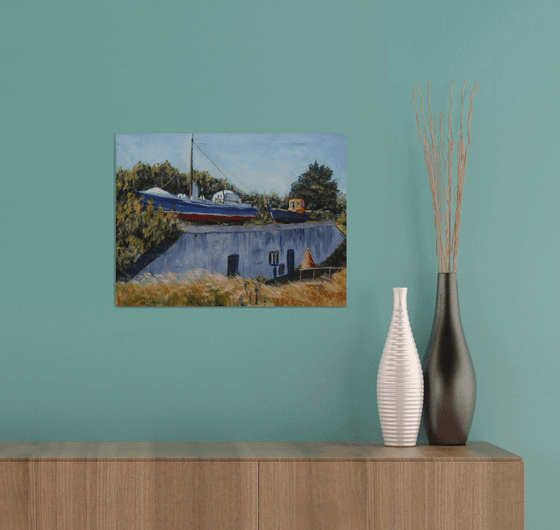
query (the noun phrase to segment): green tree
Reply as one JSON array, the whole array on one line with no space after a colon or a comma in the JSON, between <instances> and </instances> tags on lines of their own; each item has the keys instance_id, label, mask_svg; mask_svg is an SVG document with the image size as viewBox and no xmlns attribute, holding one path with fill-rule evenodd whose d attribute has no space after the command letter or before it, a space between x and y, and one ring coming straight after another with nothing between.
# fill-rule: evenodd
<instances>
[{"instance_id":1,"label":"green tree","mask_svg":"<svg viewBox=\"0 0 560 530\"><path fill-rule=\"evenodd\" d=\"M308 170L299 176L297 181L292 183L289 198L303 198L306 204L306 208L315 211L323 211L327 212L338 213L338 206L337 201L339 192L336 180L332 180L333 170L324 165L319 165L316 160L314 164L310 164Z\"/></svg>"},{"instance_id":2,"label":"green tree","mask_svg":"<svg viewBox=\"0 0 560 530\"><path fill-rule=\"evenodd\" d=\"M181 233L176 219L165 217L162 207L155 211L152 200L145 209L137 196L137 191L142 190L158 185L155 168L147 164L137 163L132 170L119 169L116 174L116 271L117 279L125 279L129 270L141 257L150 252L163 243L176 239ZM163 173L158 178L164 178Z\"/></svg>"},{"instance_id":3,"label":"green tree","mask_svg":"<svg viewBox=\"0 0 560 530\"><path fill-rule=\"evenodd\" d=\"M275 192L270 194L266 193L262 194L255 191L249 193L237 192L242 200L242 201L251 204L260 210L256 215L254 223L259 224L268 224L274 222L269 211L270 208L279 208L285 203L287 207L287 197L281 197Z\"/></svg>"}]
</instances>

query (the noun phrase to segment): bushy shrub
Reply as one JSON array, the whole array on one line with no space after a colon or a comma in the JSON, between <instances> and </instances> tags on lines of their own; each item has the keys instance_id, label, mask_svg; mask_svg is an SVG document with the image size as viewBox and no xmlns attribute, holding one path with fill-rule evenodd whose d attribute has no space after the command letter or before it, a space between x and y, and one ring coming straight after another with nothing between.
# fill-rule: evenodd
<instances>
[{"instance_id":1,"label":"bushy shrub","mask_svg":"<svg viewBox=\"0 0 560 530\"><path fill-rule=\"evenodd\" d=\"M166 218L162 208L155 210L152 200L145 209L143 203L138 199L137 192L156 185L152 169L149 165L137 164L131 171L119 169L116 175L116 273L117 279L122 279L137 260L163 243L177 238L181 233L176 220L171 218Z\"/></svg>"}]
</instances>

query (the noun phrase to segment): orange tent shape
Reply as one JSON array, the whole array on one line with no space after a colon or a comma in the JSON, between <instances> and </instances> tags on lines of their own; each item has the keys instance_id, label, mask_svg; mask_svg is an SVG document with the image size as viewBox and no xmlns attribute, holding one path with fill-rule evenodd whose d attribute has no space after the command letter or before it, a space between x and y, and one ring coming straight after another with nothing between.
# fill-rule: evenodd
<instances>
[{"instance_id":1,"label":"orange tent shape","mask_svg":"<svg viewBox=\"0 0 560 530\"><path fill-rule=\"evenodd\" d=\"M304 257L303 262L301 267L305 269L306 268L312 268L316 267L316 265L312 257L310 248L306 248L306 253Z\"/></svg>"}]
</instances>

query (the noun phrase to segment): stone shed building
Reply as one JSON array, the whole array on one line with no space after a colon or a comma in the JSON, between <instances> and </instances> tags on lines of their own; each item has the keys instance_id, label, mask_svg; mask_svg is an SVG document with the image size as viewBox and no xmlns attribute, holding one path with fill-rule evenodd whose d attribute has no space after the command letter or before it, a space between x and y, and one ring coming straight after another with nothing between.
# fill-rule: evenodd
<instances>
[{"instance_id":1,"label":"stone shed building","mask_svg":"<svg viewBox=\"0 0 560 530\"><path fill-rule=\"evenodd\" d=\"M141 280L145 274L157 275L171 273L179 275L197 269L201 269L225 275L239 275L250 278L261 276L270 279L291 276L296 268L301 265L308 247L317 265L329 257L344 240L345 236L333 222L316 222L318 223L282 224L258 226L205 226L185 225L184 229L185 233L163 254L158 257L144 268L135 276L135 280Z\"/></svg>"}]
</instances>

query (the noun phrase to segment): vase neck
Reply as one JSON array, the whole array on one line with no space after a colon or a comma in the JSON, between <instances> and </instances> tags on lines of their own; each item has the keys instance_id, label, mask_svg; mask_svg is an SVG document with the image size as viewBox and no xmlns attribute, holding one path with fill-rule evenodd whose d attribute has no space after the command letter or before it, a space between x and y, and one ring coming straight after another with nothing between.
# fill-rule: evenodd
<instances>
[{"instance_id":1,"label":"vase neck","mask_svg":"<svg viewBox=\"0 0 560 530\"><path fill-rule=\"evenodd\" d=\"M458 296L457 273L443 273L439 272L438 276L436 310L445 311L451 309L458 310Z\"/></svg>"},{"instance_id":2,"label":"vase neck","mask_svg":"<svg viewBox=\"0 0 560 530\"><path fill-rule=\"evenodd\" d=\"M394 309L398 310L407 309L407 288L393 288L394 302Z\"/></svg>"}]
</instances>

